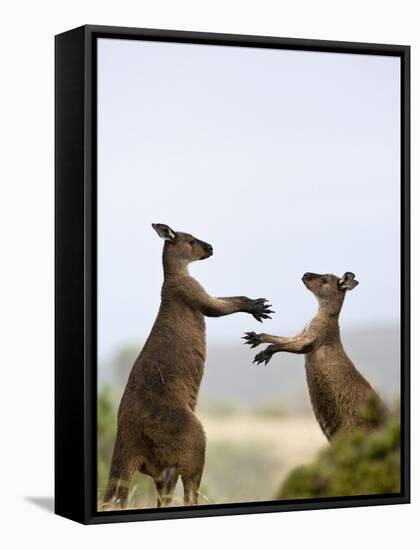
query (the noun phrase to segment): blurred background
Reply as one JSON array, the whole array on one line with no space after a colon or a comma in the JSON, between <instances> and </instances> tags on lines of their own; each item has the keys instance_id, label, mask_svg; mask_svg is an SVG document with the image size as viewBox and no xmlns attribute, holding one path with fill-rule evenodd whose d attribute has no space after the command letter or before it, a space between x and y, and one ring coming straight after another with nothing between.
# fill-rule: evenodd
<instances>
[{"instance_id":1,"label":"blurred background","mask_svg":"<svg viewBox=\"0 0 420 550\"><path fill-rule=\"evenodd\" d=\"M197 412L207 433L208 445L201 500L210 503L270 500L291 469L312 461L327 443L313 416L309 402L302 357L279 353L266 368L251 366L255 353L244 347L240 338L248 329L288 336L302 329L316 311L316 301L299 280L305 271L340 274L348 270L355 272L360 285L347 296L341 318L343 343L354 363L391 405L399 396L400 235L399 230L399 60L385 57L100 39L98 51L98 473L99 499L105 486L116 428L116 410L130 369L149 332L158 311L162 278L161 257L162 243L149 224L163 222L213 244L215 256L191 267L191 272L213 296L244 295L269 298L277 314L262 326L246 314L207 320L208 356ZM154 489L148 477L138 475L130 498L133 506L155 505Z\"/></svg>"}]
</instances>

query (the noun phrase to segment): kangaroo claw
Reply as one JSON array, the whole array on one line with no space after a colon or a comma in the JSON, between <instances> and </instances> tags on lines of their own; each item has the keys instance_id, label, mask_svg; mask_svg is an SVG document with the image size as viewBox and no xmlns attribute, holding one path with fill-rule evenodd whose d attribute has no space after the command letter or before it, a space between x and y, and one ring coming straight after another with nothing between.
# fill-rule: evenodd
<instances>
[{"instance_id":1,"label":"kangaroo claw","mask_svg":"<svg viewBox=\"0 0 420 550\"><path fill-rule=\"evenodd\" d=\"M251 300L251 305L250 312L257 321L262 322L263 319L271 319L270 313L271 314L275 312L268 308L272 307L271 304L267 304L268 300L264 298L260 298L255 300Z\"/></svg>"},{"instance_id":2,"label":"kangaroo claw","mask_svg":"<svg viewBox=\"0 0 420 550\"><path fill-rule=\"evenodd\" d=\"M250 332L245 333L245 336L241 337L246 341L243 343L248 345L252 348L254 348L261 344L262 342L260 335L256 334L256 333L252 331Z\"/></svg>"},{"instance_id":3,"label":"kangaroo claw","mask_svg":"<svg viewBox=\"0 0 420 550\"><path fill-rule=\"evenodd\" d=\"M253 364L257 363L257 366L263 363L266 365L269 363L273 354L269 347L257 354L254 359Z\"/></svg>"}]
</instances>

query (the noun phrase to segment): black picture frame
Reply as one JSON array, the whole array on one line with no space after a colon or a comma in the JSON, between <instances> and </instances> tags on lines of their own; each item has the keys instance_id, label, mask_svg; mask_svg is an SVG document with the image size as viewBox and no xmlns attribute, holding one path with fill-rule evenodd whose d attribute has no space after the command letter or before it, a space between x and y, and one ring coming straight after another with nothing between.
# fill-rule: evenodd
<instances>
[{"instance_id":1,"label":"black picture frame","mask_svg":"<svg viewBox=\"0 0 420 550\"><path fill-rule=\"evenodd\" d=\"M64 517L87 524L241 514L408 503L410 499L410 46L191 32L86 25L55 36L55 213L55 512ZM96 511L96 257L96 44L98 38L114 38L199 44L336 52L399 57L401 62L401 417L402 429L401 494L278 501L106 512Z\"/></svg>"}]
</instances>

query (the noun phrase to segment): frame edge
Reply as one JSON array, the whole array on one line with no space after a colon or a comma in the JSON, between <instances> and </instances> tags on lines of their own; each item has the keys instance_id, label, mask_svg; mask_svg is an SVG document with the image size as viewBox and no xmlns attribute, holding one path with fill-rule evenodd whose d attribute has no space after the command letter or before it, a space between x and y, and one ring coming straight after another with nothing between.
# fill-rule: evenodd
<instances>
[{"instance_id":1,"label":"frame edge","mask_svg":"<svg viewBox=\"0 0 420 550\"><path fill-rule=\"evenodd\" d=\"M85 339L84 306L84 186L85 162L84 145L85 65L84 26L55 36L55 508L54 513L79 522L85 523L85 500L84 487L86 483L84 463L85 449L84 351Z\"/></svg>"}]
</instances>

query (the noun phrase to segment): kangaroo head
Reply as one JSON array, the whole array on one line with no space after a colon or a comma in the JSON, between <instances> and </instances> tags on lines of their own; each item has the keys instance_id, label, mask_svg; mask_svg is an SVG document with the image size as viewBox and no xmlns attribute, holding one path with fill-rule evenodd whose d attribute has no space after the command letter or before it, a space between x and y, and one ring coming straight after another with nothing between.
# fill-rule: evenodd
<instances>
[{"instance_id":1,"label":"kangaroo head","mask_svg":"<svg viewBox=\"0 0 420 550\"><path fill-rule=\"evenodd\" d=\"M341 278L331 274L318 274L309 272L303 275L302 280L305 285L317 298L320 301L328 303L328 302L341 304L343 302L346 291L351 290L359 284L352 272L346 272Z\"/></svg>"},{"instance_id":2,"label":"kangaroo head","mask_svg":"<svg viewBox=\"0 0 420 550\"><path fill-rule=\"evenodd\" d=\"M167 263L171 263L175 267L182 267L194 261L206 259L213 254L213 249L211 245L187 233L179 232L172 230L168 225L162 224L152 224L152 226L161 238L165 240L164 251L164 258Z\"/></svg>"}]
</instances>

